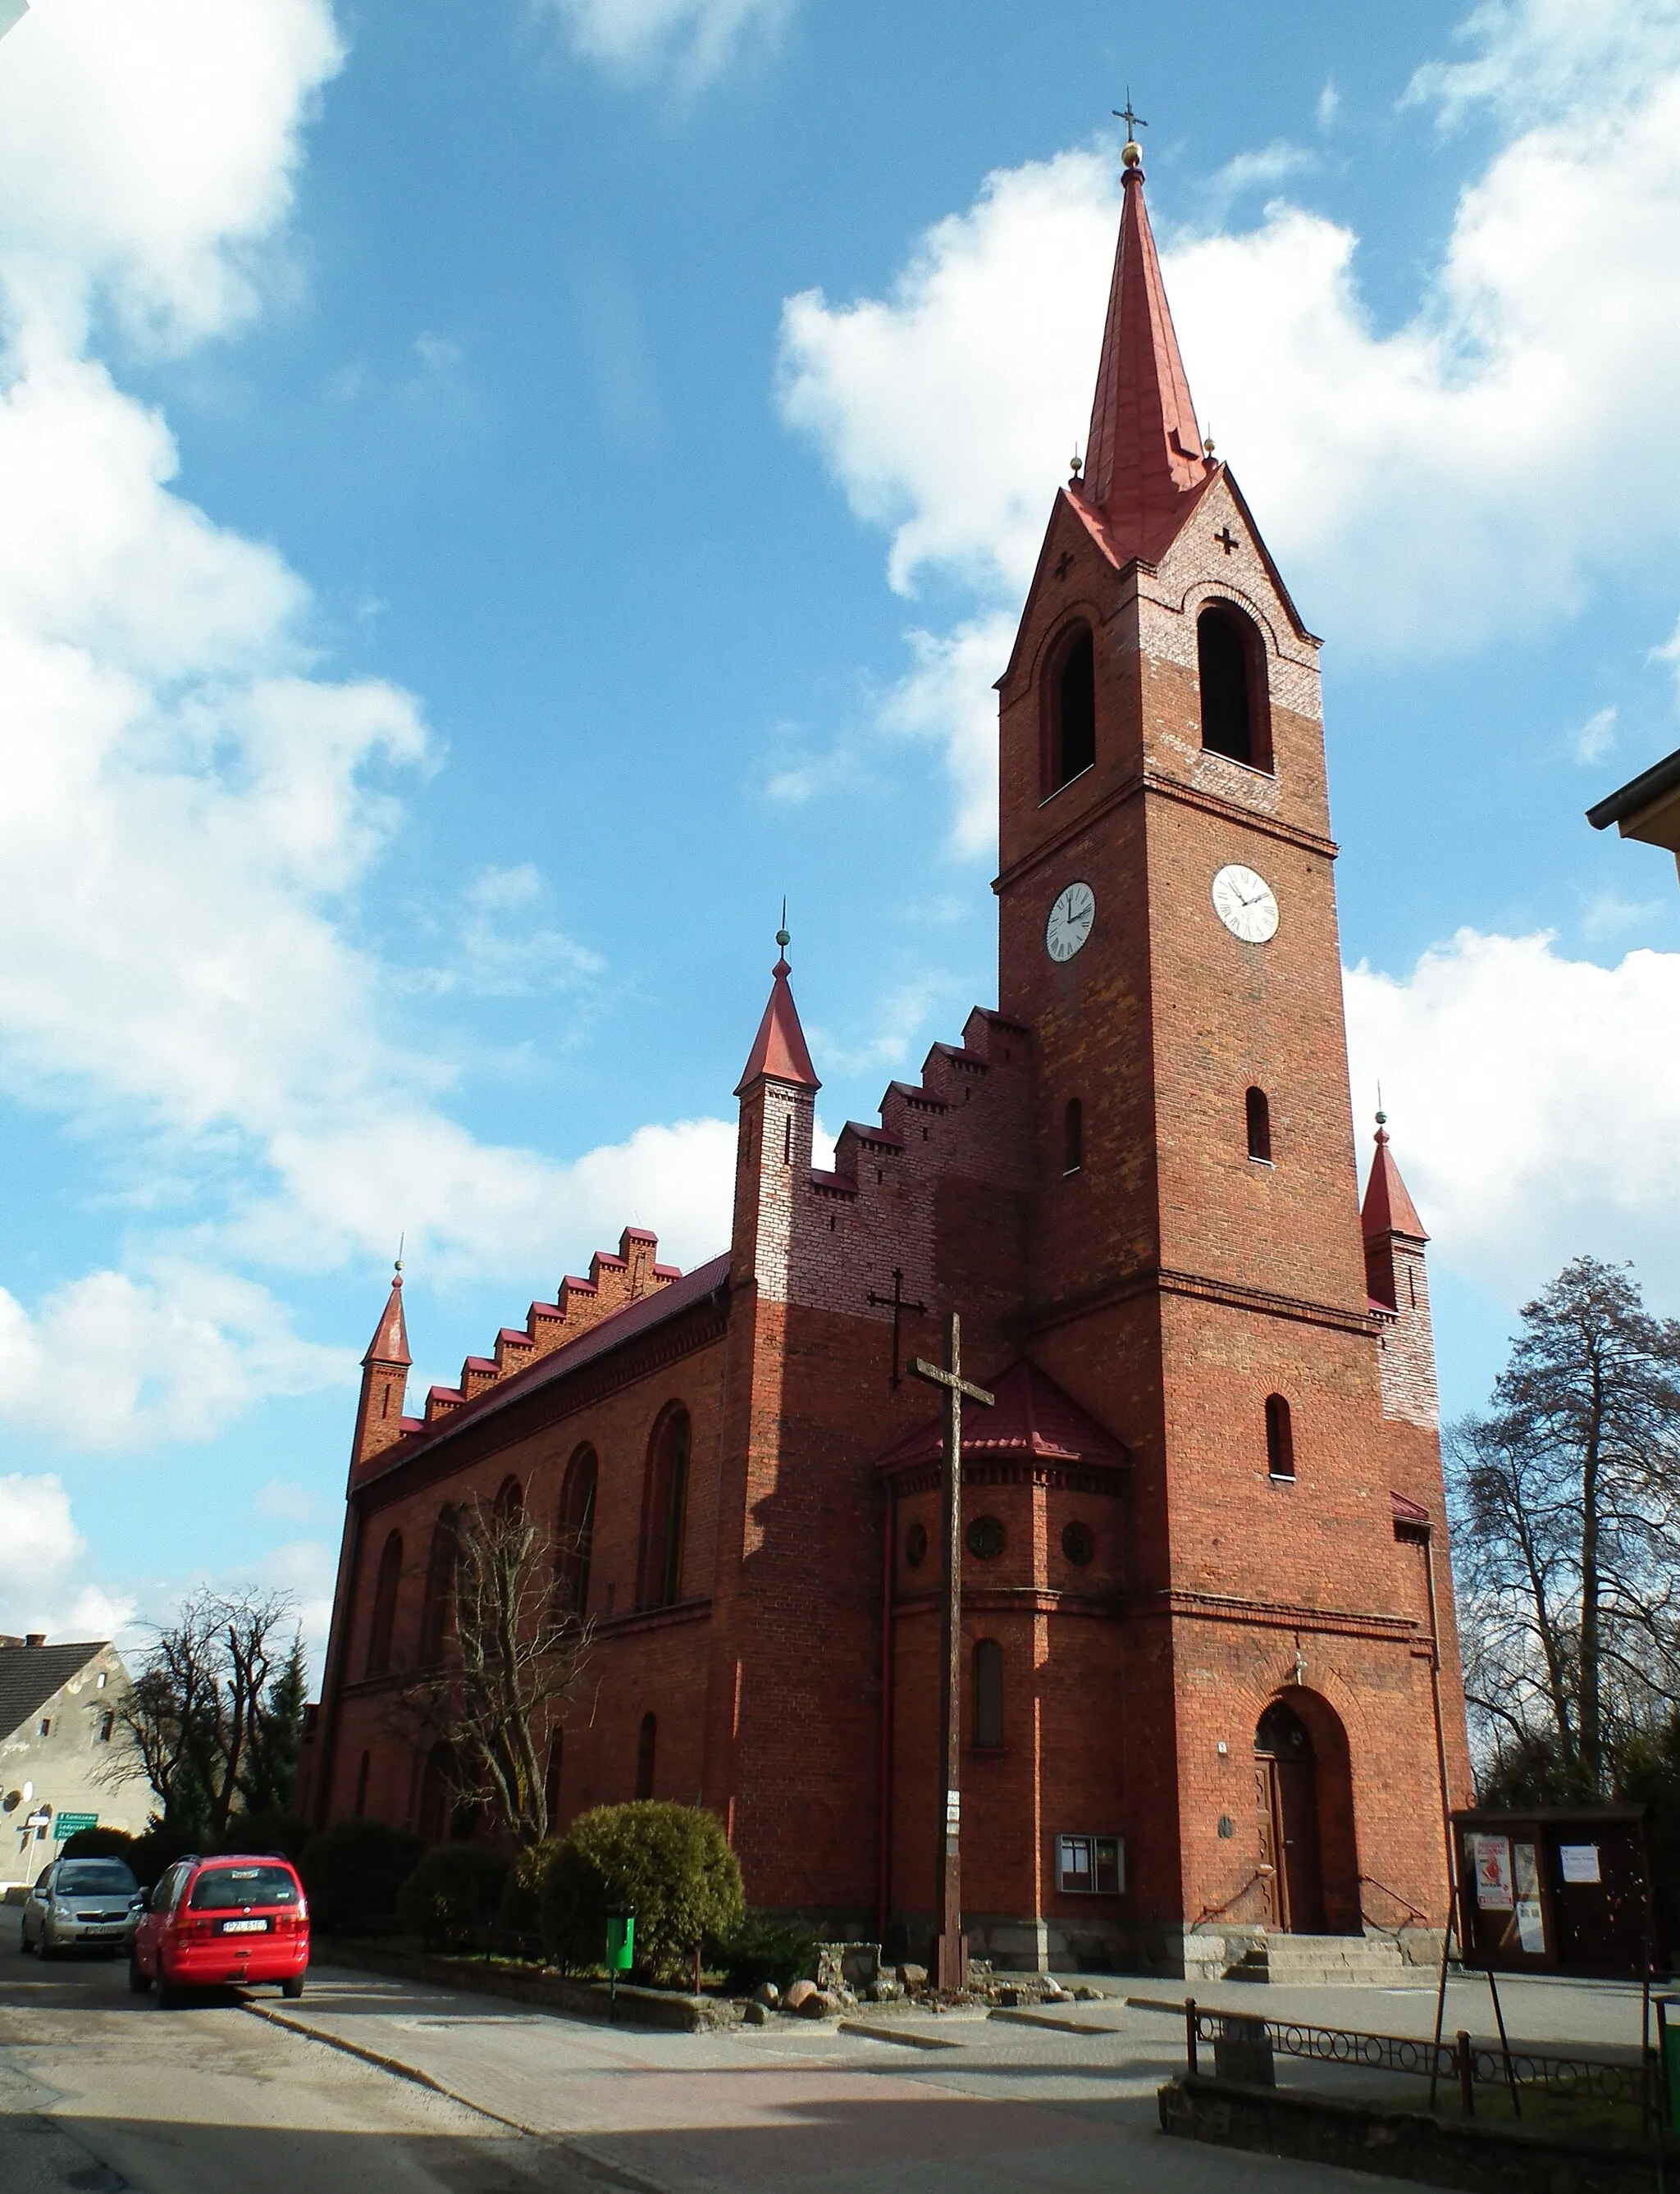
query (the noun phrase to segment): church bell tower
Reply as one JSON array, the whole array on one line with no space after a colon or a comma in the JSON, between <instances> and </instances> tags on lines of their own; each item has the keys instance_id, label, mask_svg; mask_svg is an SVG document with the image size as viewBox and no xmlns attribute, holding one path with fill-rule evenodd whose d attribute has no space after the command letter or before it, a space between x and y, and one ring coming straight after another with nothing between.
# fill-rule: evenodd
<instances>
[{"instance_id":1,"label":"church bell tower","mask_svg":"<svg viewBox=\"0 0 1680 2194\"><path fill-rule=\"evenodd\" d=\"M1410 1657L1424 1621L1413 1551L1395 1539L1396 1499L1441 1524L1442 1494L1435 1430L1384 1419L1380 1311L1370 1300L1356 1189L1317 657L1320 643L1303 624L1233 475L1200 435L1149 229L1139 147L1126 144L1120 229L1083 473L1059 491L1000 694L999 1010L1032 1031L1033 1151L1027 1328L1035 1358L1133 1447L1125 1691L1118 1718L1139 1926L1194 1926L1248 1870L1270 1905L1237 1916L1300 1931L1360 1932L1362 1838L1384 1852L1418 1904L1444 1908L1442 1752ZM1258 1732L1280 1701L1320 1761L1315 1881L1289 1895L1255 1823ZM1407 1691L1405 1765L1359 1756L1370 1688ZM1452 1759L1464 1758L1452 1640L1430 1649L1447 1655Z\"/></svg>"}]
</instances>

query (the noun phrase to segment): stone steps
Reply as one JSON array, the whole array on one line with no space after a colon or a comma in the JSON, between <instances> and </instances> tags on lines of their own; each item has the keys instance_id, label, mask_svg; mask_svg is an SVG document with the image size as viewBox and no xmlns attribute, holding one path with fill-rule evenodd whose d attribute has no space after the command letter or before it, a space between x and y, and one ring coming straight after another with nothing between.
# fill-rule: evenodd
<instances>
[{"instance_id":1,"label":"stone steps","mask_svg":"<svg viewBox=\"0 0 1680 2194\"><path fill-rule=\"evenodd\" d=\"M1269 1982L1274 1984L1392 1984L1407 1978L1409 1969L1397 1944L1389 1936L1315 1936L1267 1933L1248 1944L1226 1971L1226 1979Z\"/></svg>"}]
</instances>

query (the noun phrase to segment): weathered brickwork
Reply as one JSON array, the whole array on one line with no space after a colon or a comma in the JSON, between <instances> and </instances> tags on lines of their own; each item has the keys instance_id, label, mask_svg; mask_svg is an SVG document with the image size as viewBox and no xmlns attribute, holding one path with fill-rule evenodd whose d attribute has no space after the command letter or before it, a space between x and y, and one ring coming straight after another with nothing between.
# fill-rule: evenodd
<instances>
[{"instance_id":1,"label":"weathered brickwork","mask_svg":"<svg viewBox=\"0 0 1680 2194\"><path fill-rule=\"evenodd\" d=\"M406 1419L400 1286L366 1359L327 1680L309 1767L314 1811L417 1819L423 1766L392 1732L389 1700L416 1660L431 1534L445 1506L517 1478L532 1514L557 1519L568 1470L587 1444L599 1469L587 1603L596 1640L560 1777L561 1815L634 1793L643 1717L655 1717L654 1793L706 1804L725 1822L755 1905L808 1912L836 1932L927 1939L943 1789L939 1759L940 1497L930 1391L904 1371L960 1310L967 1368L998 1394L965 1416L962 1604L964 1898L972 1937L1007 1962L1073 1957L1182 1965L1188 1932L1257 1926L1439 1926L1445 1910L1442 1805L1464 1797L1468 1767L1442 1499L1424 1238L1380 1127L1361 1214L1349 1088L1317 656L1232 477L1200 449L1131 168L1087 479L1058 491L1000 698L999 1002L884 1094L878 1123L846 1124L828 1172L812 1165L816 1082L782 959L741 1085L733 1229L727 1255L679 1278L636 1229ZM649 1604L655 1452L676 1404L693 1426L679 1594ZM1237 935L1215 908L1213 878L1234 863L1263 876L1277 909L1271 934ZM1067 1837L1119 1841L1125 1883L1086 1892L1057 1877ZM388 1670L370 1665L375 1580L391 1533L401 1535L400 1581ZM1279 1743L1293 1746L1295 1844L1316 1850L1312 1877L1274 1864ZM1090 934L1059 960L1046 950L1050 907L1075 882L1095 898ZM1092 744L1057 783L1080 692L1067 681L1088 631ZM1206 671L1216 626L1240 648ZM1000 1673L982 1719L976 1668Z\"/></svg>"}]
</instances>

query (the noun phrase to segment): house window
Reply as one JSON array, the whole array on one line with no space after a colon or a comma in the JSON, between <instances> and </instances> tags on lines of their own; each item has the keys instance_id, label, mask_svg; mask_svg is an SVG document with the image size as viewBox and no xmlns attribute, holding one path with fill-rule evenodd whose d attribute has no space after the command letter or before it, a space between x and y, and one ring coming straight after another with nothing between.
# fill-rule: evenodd
<instances>
[{"instance_id":1,"label":"house window","mask_svg":"<svg viewBox=\"0 0 1680 2194\"><path fill-rule=\"evenodd\" d=\"M545 1802L550 1834L554 1831L558 1817L564 1760L564 1729L555 1729L549 1746L544 1789Z\"/></svg>"},{"instance_id":2,"label":"house window","mask_svg":"<svg viewBox=\"0 0 1680 2194\"><path fill-rule=\"evenodd\" d=\"M1246 1103L1248 1155L1251 1160L1269 1163L1272 1162L1272 1152L1269 1100L1263 1089L1251 1086L1246 1093Z\"/></svg>"},{"instance_id":3,"label":"house window","mask_svg":"<svg viewBox=\"0 0 1680 2194\"><path fill-rule=\"evenodd\" d=\"M1063 1168L1064 1176L1081 1170L1083 1161L1083 1111L1081 1100L1074 1098L1068 1100L1065 1109Z\"/></svg>"},{"instance_id":4,"label":"house window","mask_svg":"<svg viewBox=\"0 0 1680 2194\"><path fill-rule=\"evenodd\" d=\"M360 1756L358 1769L354 1812L359 1818L365 1815L371 1765L371 1754L365 1750Z\"/></svg>"},{"instance_id":5,"label":"house window","mask_svg":"<svg viewBox=\"0 0 1680 2194\"><path fill-rule=\"evenodd\" d=\"M637 1800L650 1800L653 1795L657 1725L655 1714L650 1712L643 1715L639 1732L636 1775L635 1795Z\"/></svg>"},{"instance_id":6,"label":"house window","mask_svg":"<svg viewBox=\"0 0 1680 2194\"><path fill-rule=\"evenodd\" d=\"M494 1504L494 1512L498 1520L505 1522L517 1522L523 1518L523 1497L522 1488L517 1477L510 1474L503 1479L498 1490Z\"/></svg>"},{"instance_id":7,"label":"house window","mask_svg":"<svg viewBox=\"0 0 1680 2194\"><path fill-rule=\"evenodd\" d=\"M974 1519L966 1529L965 1540L969 1553L978 1560L992 1560L1000 1556L1006 1543L1005 1528L1000 1519L990 1515L983 1515Z\"/></svg>"},{"instance_id":8,"label":"house window","mask_svg":"<svg viewBox=\"0 0 1680 2194\"><path fill-rule=\"evenodd\" d=\"M98 1742L107 1743L112 1741L114 1731L115 1714L113 1710L106 1710L101 1715Z\"/></svg>"},{"instance_id":9,"label":"house window","mask_svg":"<svg viewBox=\"0 0 1680 2194\"><path fill-rule=\"evenodd\" d=\"M455 1578L456 1540L455 1534L456 1512L452 1506L445 1506L434 1525L429 1557L419 1638L419 1661L422 1667L434 1666L442 1659Z\"/></svg>"},{"instance_id":10,"label":"house window","mask_svg":"<svg viewBox=\"0 0 1680 2194\"><path fill-rule=\"evenodd\" d=\"M47 1738L50 1734L52 1725L50 1717L43 1717L39 1720L37 1733L40 1738Z\"/></svg>"},{"instance_id":11,"label":"house window","mask_svg":"<svg viewBox=\"0 0 1680 2194\"><path fill-rule=\"evenodd\" d=\"M1275 1393L1266 1398L1265 1417L1269 1474L1274 1479L1292 1481L1296 1476L1292 1436L1292 1423L1289 1403L1283 1396Z\"/></svg>"},{"instance_id":12,"label":"house window","mask_svg":"<svg viewBox=\"0 0 1680 2194\"><path fill-rule=\"evenodd\" d=\"M974 1703L973 1743L976 1749L1001 1749L1003 1743L1003 1650L997 1640L978 1640L972 1653L972 1690Z\"/></svg>"},{"instance_id":13,"label":"house window","mask_svg":"<svg viewBox=\"0 0 1680 2194\"><path fill-rule=\"evenodd\" d=\"M1123 1837L1073 1834L1056 1838L1056 1887L1062 1892L1100 1895L1118 1895L1125 1891L1125 1851Z\"/></svg>"},{"instance_id":14,"label":"house window","mask_svg":"<svg viewBox=\"0 0 1680 2194\"><path fill-rule=\"evenodd\" d=\"M1046 704L1044 793L1047 797L1095 765L1096 755L1094 643L1090 627L1080 622L1064 635L1052 659L1045 688Z\"/></svg>"},{"instance_id":15,"label":"house window","mask_svg":"<svg viewBox=\"0 0 1680 2194\"><path fill-rule=\"evenodd\" d=\"M1079 1566L1086 1565L1093 1559L1095 1550L1095 1538L1090 1528L1082 1521L1073 1520L1065 1525L1061 1536L1061 1544L1064 1556L1069 1562Z\"/></svg>"},{"instance_id":16,"label":"house window","mask_svg":"<svg viewBox=\"0 0 1680 2194\"><path fill-rule=\"evenodd\" d=\"M924 1525L918 1520L912 1522L906 1535L905 1546L905 1559L911 1569L918 1569L925 1560L929 1548L929 1536Z\"/></svg>"},{"instance_id":17,"label":"house window","mask_svg":"<svg viewBox=\"0 0 1680 2194\"><path fill-rule=\"evenodd\" d=\"M1197 623L1198 663L1203 747L1249 767L1269 772L1272 767L1266 686L1264 644L1254 623L1228 601L1213 601L1203 608Z\"/></svg>"},{"instance_id":18,"label":"house window","mask_svg":"<svg viewBox=\"0 0 1680 2194\"><path fill-rule=\"evenodd\" d=\"M394 1530L388 1533L383 1549L377 1579L365 1674L368 1678L382 1674L389 1669L396 1603L402 1560L403 1543L400 1533Z\"/></svg>"}]
</instances>

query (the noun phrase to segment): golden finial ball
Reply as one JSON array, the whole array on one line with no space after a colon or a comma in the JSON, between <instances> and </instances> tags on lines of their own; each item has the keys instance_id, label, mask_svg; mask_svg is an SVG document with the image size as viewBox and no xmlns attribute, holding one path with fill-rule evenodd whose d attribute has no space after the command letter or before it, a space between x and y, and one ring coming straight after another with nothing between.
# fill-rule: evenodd
<instances>
[{"instance_id":1,"label":"golden finial ball","mask_svg":"<svg viewBox=\"0 0 1680 2194\"><path fill-rule=\"evenodd\" d=\"M1140 167L1142 157L1141 146L1135 140L1128 140L1122 149L1121 157L1123 164L1129 169Z\"/></svg>"}]
</instances>

